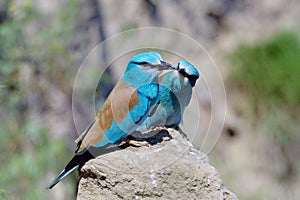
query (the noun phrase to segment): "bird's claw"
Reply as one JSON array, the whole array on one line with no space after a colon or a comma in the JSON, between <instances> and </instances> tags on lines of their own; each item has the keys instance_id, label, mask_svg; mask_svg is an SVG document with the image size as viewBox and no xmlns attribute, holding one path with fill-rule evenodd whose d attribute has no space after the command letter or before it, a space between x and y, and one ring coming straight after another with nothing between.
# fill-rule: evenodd
<instances>
[{"instance_id":1,"label":"bird's claw","mask_svg":"<svg viewBox=\"0 0 300 200\"><path fill-rule=\"evenodd\" d=\"M170 137L166 136L167 137L162 137L162 141L170 141L172 139Z\"/></svg>"}]
</instances>

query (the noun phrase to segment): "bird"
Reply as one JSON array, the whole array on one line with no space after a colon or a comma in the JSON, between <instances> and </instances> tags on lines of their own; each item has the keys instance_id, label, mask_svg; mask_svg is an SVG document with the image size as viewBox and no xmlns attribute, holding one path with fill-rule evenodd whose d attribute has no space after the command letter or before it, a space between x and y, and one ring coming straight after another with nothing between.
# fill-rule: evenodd
<instances>
[{"instance_id":1,"label":"bird","mask_svg":"<svg viewBox=\"0 0 300 200\"><path fill-rule=\"evenodd\" d=\"M104 147L108 144L118 143L120 139L135 131L143 132L157 126L173 127L178 128L179 124L182 120L183 111L190 101L192 93L192 89L200 75L196 67L185 60L180 61L176 67L162 60L162 57L157 52L146 52L138 55L132 58L127 67L123 76L117 84L100 110L92 124L83 133L77 140L77 147L75 155L65 168L48 187L49 190L80 165L93 157L89 150ZM132 144L136 146L143 146L145 143L138 141L131 140Z\"/></svg>"},{"instance_id":2,"label":"bird","mask_svg":"<svg viewBox=\"0 0 300 200\"><path fill-rule=\"evenodd\" d=\"M158 126L162 126L174 128L178 130L179 129L179 125L182 121L182 118L184 110L189 103L192 95L192 89L195 85L197 80L200 76L200 74L196 67L186 60L182 60L178 62L176 70L167 70L160 74L158 78L159 88L159 93L158 102L153 110L149 114L145 121L139 126L138 131L144 132Z\"/></svg>"},{"instance_id":3,"label":"bird","mask_svg":"<svg viewBox=\"0 0 300 200\"><path fill-rule=\"evenodd\" d=\"M155 52L144 52L133 57L129 62L122 77L115 86L98 112L94 120L82 134L76 139L77 145L75 151L75 155L62 171L58 175L47 187L47 189L51 189L64 178L82 164L94 157L90 152L91 150L99 148L104 148L106 145L118 143L121 138L136 130L140 124L144 121L158 102L159 91L158 78L164 71L177 70L174 66L164 61L159 53ZM139 145L139 141L133 141L134 145Z\"/></svg>"}]
</instances>

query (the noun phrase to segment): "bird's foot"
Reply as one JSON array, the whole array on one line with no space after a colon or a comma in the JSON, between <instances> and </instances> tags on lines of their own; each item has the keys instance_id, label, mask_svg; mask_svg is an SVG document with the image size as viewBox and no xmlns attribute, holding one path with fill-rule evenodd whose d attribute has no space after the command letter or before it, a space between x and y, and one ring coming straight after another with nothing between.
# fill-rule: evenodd
<instances>
[{"instance_id":1,"label":"bird's foot","mask_svg":"<svg viewBox=\"0 0 300 200\"><path fill-rule=\"evenodd\" d=\"M134 140L130 140L126 142L130 145L132 145L137 147L148 146L149 146L149 143L146 141L140 141Z\"/></svg>"},{"instance_id":2,"label":"bird's foot","mask_svg":"<svg viewBox=\"0 0 300 200\"><path fill-rule=\"evenodd\" d=\"M170 141L172 139L170 137L166 136L164 137L162 137L162 141Z\"/></svg>"}]
</instances>

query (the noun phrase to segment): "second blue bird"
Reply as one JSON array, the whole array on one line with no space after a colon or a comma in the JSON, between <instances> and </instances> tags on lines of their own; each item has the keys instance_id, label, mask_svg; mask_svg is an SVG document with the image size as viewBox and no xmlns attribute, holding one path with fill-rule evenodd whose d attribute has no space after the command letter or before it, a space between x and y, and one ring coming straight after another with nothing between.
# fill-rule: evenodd
<instances>
[{"instance_id":1,"label":"second blue bird","mask_svg":"<svg viewBox=\"0 0 300 200\"><path fill-rule=\"evenodd\" d=\"M192 87L195 87L196 82L200 75L196 67L192 65L192 64L185 60L181 60L178 64L176 70L167 70L158 77L159 87L159 94L158 101L156 105L144 122L139 126L138 131L142 132L154 127L159 126L163 126L177 128L182 120L184 110L189 103L192 95Z\"/></svg>"}]
</instances>

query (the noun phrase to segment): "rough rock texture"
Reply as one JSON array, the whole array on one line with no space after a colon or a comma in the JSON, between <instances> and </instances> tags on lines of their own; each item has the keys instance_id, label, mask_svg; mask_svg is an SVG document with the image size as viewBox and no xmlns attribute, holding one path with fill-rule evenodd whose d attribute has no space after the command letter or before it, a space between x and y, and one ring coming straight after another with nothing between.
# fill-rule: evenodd
<instances>
[{"instance_id":1,"label":"rough rock texture","mask_svg":"<svg viewBox=\"0 0 300 200\"><path fill-rule=\"evenodd\" d=\"M164 141L148 147L128 147L124 149L120 149L100 156L86 163L80 170L80 179L77 198L78 200L89 199L203 199L208 200L212 199L229 200L234 200L238 198L223 186L222 182L215 168L208 163L208 159L206 155L196 150L185 137L178 132L172 129L168 129L169 134L173 137L168 141Z\"/></svg>"}]
</instances>

